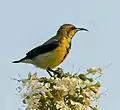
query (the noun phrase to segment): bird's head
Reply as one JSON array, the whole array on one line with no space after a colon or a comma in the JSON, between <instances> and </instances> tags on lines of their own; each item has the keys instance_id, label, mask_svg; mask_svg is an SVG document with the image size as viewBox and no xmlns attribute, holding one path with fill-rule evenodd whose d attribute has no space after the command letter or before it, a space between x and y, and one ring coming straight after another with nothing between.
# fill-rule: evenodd
<instances>
[{"instance_id":1,"label":"bird's head","mask_svg":"<svg viewBox=\"0 0 120 110\"><path fill-rule=\"evenodd\" d=\"M62 25L59 29L58 28L57 35L63 35L67 37L72 38L75 34L76 32L84 30L85 31L89 31L87 29L83 28L78 28L75 26L71 24L66 24Z\"/></svg>"}]
</instances>

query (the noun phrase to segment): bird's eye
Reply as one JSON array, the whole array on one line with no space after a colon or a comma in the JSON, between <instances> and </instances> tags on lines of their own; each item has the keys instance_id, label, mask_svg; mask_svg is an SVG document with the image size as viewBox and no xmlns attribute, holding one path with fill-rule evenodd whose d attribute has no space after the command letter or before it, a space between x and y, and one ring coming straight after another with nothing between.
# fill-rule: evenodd
<instances>
[{"instance_id":1,"label":"bird's eye","mask_svg":"<svg viewBox=\"0 0 120 110\"><path fill-rule=\"evenodd\" d=\"M70 28L73 30L75 30L77 28L74 26Z\"/></svg>"}]
</instances>

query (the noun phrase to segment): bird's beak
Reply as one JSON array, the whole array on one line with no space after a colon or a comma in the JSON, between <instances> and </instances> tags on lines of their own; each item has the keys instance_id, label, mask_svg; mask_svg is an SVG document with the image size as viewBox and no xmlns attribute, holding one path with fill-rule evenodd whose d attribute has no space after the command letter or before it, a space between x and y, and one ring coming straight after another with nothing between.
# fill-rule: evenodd
<instances>
[{"instance_id":1,"label":"bird's beak","mask_svg":"<svg viewBox=\"0 0 120 110\"><path fill-rule=\"evenodd\" d=\"M83 31L81 30L88 31L87 29L83 28L76 28L77 31Z\"/></svg>"}]
</instances>

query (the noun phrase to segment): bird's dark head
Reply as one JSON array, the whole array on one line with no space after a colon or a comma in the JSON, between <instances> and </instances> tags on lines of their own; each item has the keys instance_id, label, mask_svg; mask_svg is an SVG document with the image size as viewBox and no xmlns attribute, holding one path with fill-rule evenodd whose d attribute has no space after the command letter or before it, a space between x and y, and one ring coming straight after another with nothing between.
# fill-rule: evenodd
<instances>
[{"instance_id":1,"label":"bird's dark head","mask_svg":"<svg viewBox=\"0 0 120 110\"><path fill-rule=\"evenodd\" d=\"M71 24L65 24L61 26L57 32L57 34L66 36L72 38L75 34L76 32L84 30L85 31L89 31L87 29L83 28L78 28L75 26Z\"/></svg>"}]
</instances>

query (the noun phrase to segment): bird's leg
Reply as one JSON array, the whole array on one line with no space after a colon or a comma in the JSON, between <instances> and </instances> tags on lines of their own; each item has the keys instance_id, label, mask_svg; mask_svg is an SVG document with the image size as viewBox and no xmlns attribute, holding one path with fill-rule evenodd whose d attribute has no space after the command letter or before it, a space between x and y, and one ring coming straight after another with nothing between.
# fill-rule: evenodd
<instances>
[{"instance_id":1,"label":"bird's leg","mask_svg":"<svg viewBox=\"0 0 120 110\"><path fill-rule=\"evenodd\" d=\"M50 68L48 68L48 70L54 73L55 71Z\"/></svg>"},{"instance_id":2,"label":"bird's leg","mask_svg":"<svg viewBox=\"0 0 120 110\"><path fill-rule=\"evenodd\" d=\"M47 70L47 71L52 78L52 73L51 75L50 71L54 73L54 74L58 74L58 72L54 70L52 70L52 69L48 67Z\"/></svg>"},{"instance_id":3,"label":"bird's leg","mask_svg":"<svg viewBox=\"0 0 120 110\"><path fill-rule=\"evenodd\" d=\"M49 72L53 69L47 68L46 70L49 74L52 78L52 74ZM53 72L53 71L52 70L52 72Z\"/></svg>"},{"instance_id":4,"label":"bird's leg","mask_svg":"<svg viewBox=\"0 0 120 110\"><path fill-rule=\"evenodd\" d=\"M52 77L51 71L52 72L53 72L54 75L52 76L57 75L58 78L59 76L59 78L63 76L63 71L61 72L62 71L52 70L52 69L48 67L46 71L48 72L51 77Z\"/></svg>"}]
</instances>

